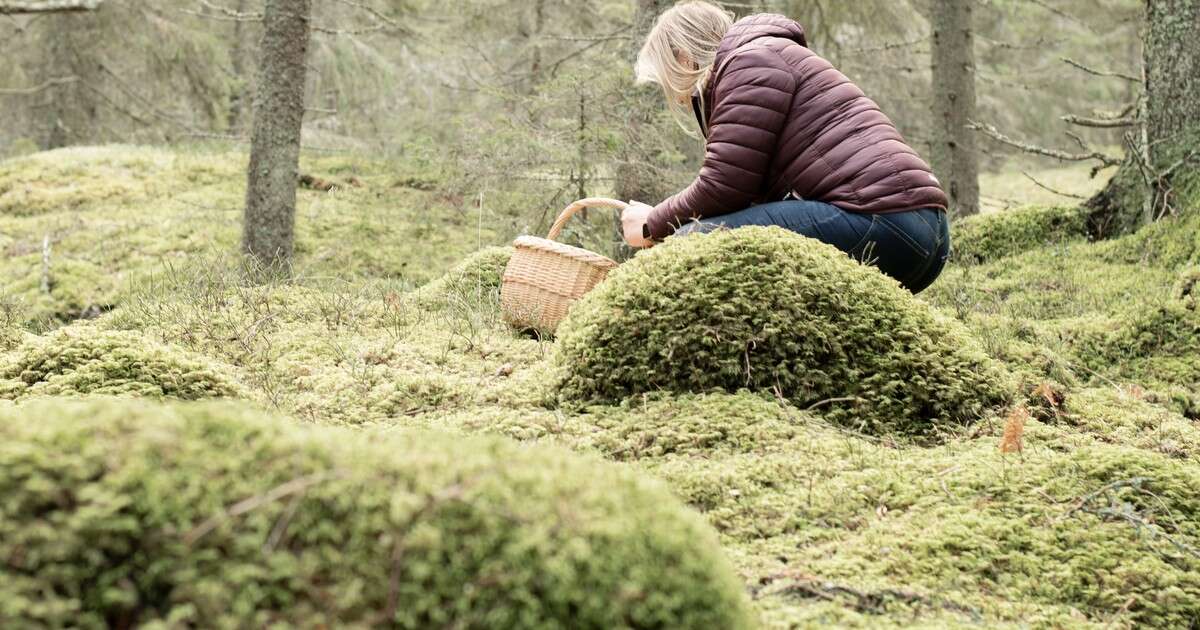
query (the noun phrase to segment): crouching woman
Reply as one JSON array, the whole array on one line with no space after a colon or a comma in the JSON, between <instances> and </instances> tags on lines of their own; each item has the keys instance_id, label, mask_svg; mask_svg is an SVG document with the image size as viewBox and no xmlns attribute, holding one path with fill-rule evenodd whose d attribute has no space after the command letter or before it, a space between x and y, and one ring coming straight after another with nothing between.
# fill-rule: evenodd
<instances>
[{"instance_id":1,"label":"crouching woman","mask_svg":"<svg viewBox=\"0 0 1200 630\"><path fill-rule=\"evenodd\" d=\"M659 17L641 51L637 65L638 81L659 83L672 110L694 113L707 142L701 173L688 188L653 207L633 201L622 217L625 239L633 247L646 247L668 236L727 227L776 225L824 242L877 267L915 293L927 288L939 275L950 251L946 195L928 165L908 146L890 120L854 83L807 47L804 29L784 16L761 14L734 22L730 13L708 2L692 1L679 3Z\"/></svg>"}]
</instances>

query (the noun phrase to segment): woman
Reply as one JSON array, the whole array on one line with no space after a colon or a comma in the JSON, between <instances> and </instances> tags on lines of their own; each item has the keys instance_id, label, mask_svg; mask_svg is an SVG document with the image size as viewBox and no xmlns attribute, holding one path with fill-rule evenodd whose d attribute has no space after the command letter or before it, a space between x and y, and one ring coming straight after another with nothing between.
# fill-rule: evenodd
<instances>
[{"instance_id":1,"label":"woman","mask_svg":"<svg viewBox=\"0 0 1200 630\"><path fill-rule=\"evenodd\" d=\"M708 2L692 1L677 4L659 17L638 57L638 81L660 83L673 110L694 112L706 137L706 155L698 177L688 188L653 207L634 201L622 216L625 239L633 247L648 247L661 238L725 226L776 225L831 244L854 257L873 264L915 293L927 288L941 272L950 249L946 212L948 199L927 164L905 143L893 124L862 91L824 59L808 49L803 28L794 21L779 15L754 15L734 23L731 14Z\"/></svg>"}]
</instances>

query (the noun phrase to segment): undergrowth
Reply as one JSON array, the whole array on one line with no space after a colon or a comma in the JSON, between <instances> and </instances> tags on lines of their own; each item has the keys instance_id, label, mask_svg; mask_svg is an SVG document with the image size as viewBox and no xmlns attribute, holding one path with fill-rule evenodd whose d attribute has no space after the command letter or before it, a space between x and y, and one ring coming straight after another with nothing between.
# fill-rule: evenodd
<instances>
[{"instance_id":1,"label":"undergrowth","mask_svg":"<svg viewBox=\"0 0 1200 630\"><path fill-rule=\"evenodd\" d=\"M375 202L355 204L395 177L365 175L366 190L347 191L345 201L314 196L307 203L341 212L336 218L309 209L305 263L295 282L247 285L240 270L214 258L203 229L232 246L232 228L170 211L162 228L142 229L151 218L87 197L18 216L0 213L0 248L17 248L17 261L2 269L5 284L40 274L40 246L46 226L77 221L98 236L87 240L66 230L57 251L104 269L128 270L112 295L39 305L30 285L0 299L0 367L8 398L81 397L110 386L124 394L187 398L169 390L182 374L218 375L222 396L250 400L303 424L324 425L304 438L271 424L281 441L253 441L271 455L212 448L203 434L178 446L198 467L203 452L228 451L247 471L266 465L271 482L231 475L229 490L211 488L205 516L297 475L284 472L289 453L325 453L355 469L406 467L394 445L412 445L412 430L429 430L442 463L457 443L487 433L506 466L545 477L524 462L526 444L549 444L617 462L618 473L658 478L717 530L722 554L730 559L767 627L1185 627L1200 624L1200 333L1197 324L1194 215L1184 215L1114 241L1087 243L1066 209L1006 218L1015 228L970 237L955 228L960 250L985 252L966 264L960 257L919 300L878 279L867 269L807 252L797 259L816 263L796 277L826 274L857 299L840 302L816 288L791 287L828 310L795 309L791 301L721 355L727 325L741 313L735 288L708 302L718 328L680 334L668 324L679 301L705 290L704 267L720 260L678 264L680 277L624 299L647 318L584 311L597 328L586 335L563 330L564 341L525 338L508 330L499 315L497 277L506 251L489 249L425 288L413 288L474 248L451 221L427 242L392 226L381 237L366 217ZM865 322L918 323L906 349L925 349L941 360L966 349L994 372L952 370L981 397L1001 389L1014 405L979 407L973 423L945 425L937 441L913 441L911 427L929 426L920 404L883 413L877 405L830 414L826 399L885 396L876 388L810 390L751 380L747 388L742 359L764 339L788 339L785 350L843 348L845 326L830 326L823 337L803 338L802 331L863 314ZM114 188L128 208L178 207L195 193L236 205L223 175L237 170L187 153L152 152L171 166L157 173L174 197L146 183ZM705 342L719 361L671 357L672 363L639 360L647 373L654 370L726 371L739 377L715 386L631 389L616 364L660 349ZM887 396L916 387L911 369L879 370L870 362L804 363L810 382L859 383L871 369L897 383ZM563 406L562 366L565 351L606 354L613 361L577 375L620 390L620 396L568 396ZM87 454L86 442L37 424L36 406L6 411L0 430L23 440L57 438L54 447ZM111 174L112 165L138 152L108 149L93 154L61 154ZM631 277L675 255L675 245L641 256L613 277ZM161 383L99 366L140 364L153 358ZM126 356L121 361L54 359L69 370L30 367L52 357ZM70 311L97 302L96 321L63 325ZM111 606L128 606L129 592L113 581ZM101 529L126 522L105 512L88 521ZM71 424L71 432L102 436L106 425ZM778 362L751 363L751 375L778 369ZM420 275L402 265L430 253ZM180 504L155 515L202 513ZM0 169L30 169L35 162L0 162ZM752 242L738 250L773 260ZM176 418L164 436L188 433ZM419 205L431 191L406 191ZM1013 375L979 383L979 374Z\"/></svg>"}]
</instances>

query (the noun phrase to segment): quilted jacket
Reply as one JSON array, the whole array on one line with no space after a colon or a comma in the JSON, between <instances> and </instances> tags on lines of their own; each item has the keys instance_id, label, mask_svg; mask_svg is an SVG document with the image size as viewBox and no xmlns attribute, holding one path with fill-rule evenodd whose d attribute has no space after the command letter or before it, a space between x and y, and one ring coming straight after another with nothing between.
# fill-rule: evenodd
<instances>
[{"instance_id":1,"label":"quilted jacket","mask_svg":"<svg viewBox=\"0 0 1200 630\"><path fill-rule=\"evenodd\" d=\"M756 204L780 200L790 193L799 198L826 202L850 212L884 213L926 208L947 209L948 199L928 165L907 145L895 127L872 100L826 60L809 50L802 26L780 15L761 14L741 19L727 33L720 46L705 95L696 108L706 136L706 154L699 175L689 187L659 204L650 215L647 228L653 238L664 238L685 222L739 211Z\"/></svg>"}]
</instances>

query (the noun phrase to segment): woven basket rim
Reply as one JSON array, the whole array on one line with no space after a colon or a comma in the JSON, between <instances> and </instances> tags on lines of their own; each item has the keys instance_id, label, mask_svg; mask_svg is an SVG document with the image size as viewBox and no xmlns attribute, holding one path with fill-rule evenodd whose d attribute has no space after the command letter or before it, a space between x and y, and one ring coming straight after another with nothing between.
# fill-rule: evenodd
<instances>
[{"instance_id":1,"label":"woven basket rim","mask_svg":"<svg viewBox=\"0 0 1200 630\"><path fill-rule=\"evenodd\" d=\"M526 235L516 238L513 245L519 248L523 247L561 255L578 261L610 269L614 269L619 266L617 262L609 258L591 251L544 238Z\"/></svg>"}]
</instances>

